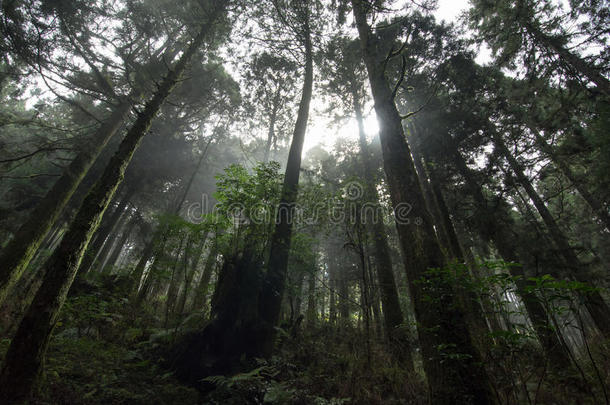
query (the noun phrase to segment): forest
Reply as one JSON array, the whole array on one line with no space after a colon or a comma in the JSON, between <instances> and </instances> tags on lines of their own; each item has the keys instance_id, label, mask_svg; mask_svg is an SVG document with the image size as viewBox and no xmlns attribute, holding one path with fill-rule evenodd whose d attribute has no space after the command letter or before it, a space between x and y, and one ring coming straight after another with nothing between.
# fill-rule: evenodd
<instances>
[{"instance_id":1,"label":"forest","mask_svg":"<svg viewBox=\"0 0 610 405\"><path fill-rule=\"evenodd\" d=\"M441 404L610 404L610 2L601 0L0 0L0 404Z\"/></svg>"}]
</instances>

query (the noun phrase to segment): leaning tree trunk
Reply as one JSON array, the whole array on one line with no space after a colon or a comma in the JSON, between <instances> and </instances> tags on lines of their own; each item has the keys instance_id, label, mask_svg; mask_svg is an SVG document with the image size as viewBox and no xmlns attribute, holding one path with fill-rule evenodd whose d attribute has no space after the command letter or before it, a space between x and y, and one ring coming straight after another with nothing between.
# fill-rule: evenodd
<instances>
[{"instance_id":1,"label":"leaning tree trunk","mask_svg":"<svg viewBox=\"0 0 610 405\"><path fill-rule=\"evenodd\" d=\"M128 98L121 102L107 119L93 135L86 148L77 155L54 185L45 195L0 254L0 305L2 304L8 292L19 279L47 234L59 217L64 208L91 166L109 141L117 132L127 118L131 109L132 103Z\"/></svg>"},{"instance_id":2,"label":"leaning tree trunk","mask_svg":"<svg viewBox=\"0 0 610 405\"><path fill-rule=\"evenodd\" d=\"M139 144L149 128L154 117L179 80L190 60L203 43L211 25L211 21L202 26L201 30L162 81L153 97L148 101L110 161L101 177L89 193L58 248L45 264L46 273L42 285L25 315L9 347L0 375L0 394L5 401L12 403L27 401L42 371L43 362L49 340L70 287L75 277L84 252L118 186L122 182L126 168ZM215 19L224 8L224 3L219 3L215 8L211 18Z\"/></svg>"},{"instance_id":3,"label":"leaning tree trunk","mask_svg":"<svg viewBox=\"0 0 610 405\"><path fill-rule=\"evenodd\" d=\"M564 234L541 198L525 174L520 164L517 160L510 152L504 142L498 134L494 134L494 143L501 153L507 160L518 181L523 187L536 208L546 226L551 238L559 250L559 253L563 258L571 276L576 280L583 283L591 284L591 280L585 273L583 265L577 257ZM589 312L597 327L605 338L610 338L610 308L599 292L594 290L583 296L585 306Z\"/></svg>"},{"instance_id":4,"label":"leaning tree trunk","mask_svg":"<svg viewBox=\"0 0 610 405\"><path fill-rule=\"evenodd\" d=\"M371 31L367 21L368 3L361 0L352 0L352 6L380 126L379 134L383 153L384 167L396 216L396 222L399 239L418 326L419 339L422 349L423 363L428 382L430 401L436 404L476 403L485 404L494 402L491 386L480 357L473 344L470 332L466 327L464 314L458 304L456 295L449 284L432 279L427 271L431 268L443 268L444 264L442 252L434 232L432 219L426 208L421 189L405 139L400 116L394 103L393 95L386 80L384 68L385 55L379 50L380 42ZM453 348L448 351L441 348Z\"/></svg>"},{"instance_id":5,"label":"leaning tree trunk","mask_svg":"<svg viewBox=\"0 0 610 405\"><path fill-rule=\"evenodd\" d=\"M422 134L418 132L413 124L409 143L411 149L415 167L423 187L424 197L435 220L436 229L448 256L452 260L456 260L460 263L465 263L464 256L452 223L445 205L441 190L438 185L433 183L430 174L424 165L424 157L422 153ZM482 353L488 350L490 343L489 334L490 330L489 325L494 324L494 320L486 318L482 303L476 293L471 289L458 287L459 296L465 310L466 320L469 328L472 332L478 350ZM472 276L466 272L465 276ZM495 328L492 332L500 330ZM445 208L444 213L441 207ZM490 313L490 317L494 316Z\"/></svg>"},{"instance_id":6,"label":"leaning tree trunk","mask_svg":"<svg viewBox=\"0 0 610 405\"><path fill-rule=\"evenodd\" d=\"M294 217L294 207L297 197L302 152L309 114L309 108L312 94L313 78L313 54L309 24L307 19L304 24L305 70L303 88L285 173L275 229L271 238L269 261L260 299L261 331L260 341L263 347L259 347L260 355L269 356L273 348L273 344L280 313L285 285L292 232L292 224Z\"/></svg>"},{"instance_id":7,"label":"leaning tree trunk","mask_svg":"<svg viewBox=\"0 0 610 405\"><path fill-rule=\"evenodd\" d=\"M400 326L404 320L401 308L395 280L386 229L383 220L383 216L379 215L380 210L378 193L375 187L376 183L374 177L376 169L371 161L371 157L366 138L364 127L362 109L356 91L352 91L353 105L359 131L359 139L360 153L363 163L366 198L368 202L373 203L377 215L373 218L365 218L369 227L373 242L373 251L376 264L377 276L383 309L384 328L392 349L404 365L410 370L414 370L412 354L413 350L408 343L408 339L400 333L404 330Z\"/></svg>"}]
</instances>

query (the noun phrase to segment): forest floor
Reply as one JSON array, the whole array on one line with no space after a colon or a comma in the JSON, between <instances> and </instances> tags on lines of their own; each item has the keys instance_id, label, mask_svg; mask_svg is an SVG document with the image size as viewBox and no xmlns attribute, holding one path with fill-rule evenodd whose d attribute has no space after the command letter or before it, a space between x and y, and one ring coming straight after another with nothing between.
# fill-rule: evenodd
<instances>
[{"instance_id":1,"label":"forest floor","mask_svg":"<svg viewBox=\"0 0 610 405\"><path fill-rule=\"evenodd\" d=\"M74 285L56 328L47 354L43 382L32 404L108 405L115 404L304 404L330 405L341 404L427 404L425 383L421 375L411 375L388 354L381 340L376 338L373 330L367 339L361 328L330 326L328 322L302 325L300 329L287 332L280 330L276 354L269 360L260 360L248 371L231 377L211 376L203 380L210 390L204 393L179 381L168 366L169 354L183 335L206 324L204 313L194 313L180 317L179 322L155 314L164 313L162 301L140 307L133 305L119 282L113 280L81 281ZM509 377L521 369L502 356L504 360L495 362L491 370L495 375L497 393L505 404L603 404L603 393L582 391L553 379L537 366L523 370L531 377L525 380L529 396ZM512 350L508 358L522 357L534 364L540 363L527 347L520 347L521 354ZM0 329L0 363L10 342ZM159 325L179 325L170 328ZM593 389L599 391L594 380Z\"/></svg>"},{"instance_id":2,"label":"forest floor","mask_svg":"<svg viewBox=\"0 0 610 405\"><path fill-rule=\"evenodd\" d=\"M167 353L184 332L203 322L202 315L196 313L184 318L180 327L166 328L150 327L163 324L164 320L151 315L153 308L135 309L120 291L103 284L82 282L73 288L62 317L55 330L46 358L43 382L32 404L148 404L352 404L412 404L425 403L425 391L421 377L412 378L389 358L380 342L370 339L370 346L362 332L355 328L343 329L308 326L301 329L296 336L280 332L280 351L269 360L260 360L254 369L232 377L212 376L206 379L214 389L205 394L177 380L167 366ZM10 342L5 336L0 342L0 363Z\"/></svg>"}]
</instances>

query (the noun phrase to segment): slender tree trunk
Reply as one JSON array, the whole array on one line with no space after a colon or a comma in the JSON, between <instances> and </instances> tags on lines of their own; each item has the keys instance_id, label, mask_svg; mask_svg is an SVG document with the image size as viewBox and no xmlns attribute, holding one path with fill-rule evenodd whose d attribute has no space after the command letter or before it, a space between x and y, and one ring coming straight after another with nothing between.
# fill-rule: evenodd
<instances>
[{"instance_id":1,"label":"slender tree trunk","mask_svg":"<svg viewBox=\"0 0 610 405\"><path fill-rule=\"evenodd\" d=\"M196 290L196 294L193 303L193 309L198 310L203 308L208 291L211 278L213 272L217 264L217 260L218 250L217 243L218 242L214 241L207 258L204 267L198 286Z\"/></svg>"},{"instance_id":2,"label":"slender tree trunk","mask_svg":"<svg viewBox=\"0 0 610 405\"><path fill-rule=\"evenodd\" d=\"M141 257L132 274L132 281L134 284L134 292L138 292L138 287L142 278L146 265L152 256L157 256L160 252L157 250L159 246L164 245L166 236L167 227L161 223L154 232L149 242L146 244ZM179 201L175 206L173 210L173 215L178 215L181 210L184 203L196 176L207 154L213 138L210 138L206 144L205 148L200 157L183 190L182 195Z\"/></svg>"},{"instance_id":3,"label":"slender tree trunk","mask_svg":"<svg viewBox=\"0 0 610 405\"><path fill-rule=\"evenodd\" d=\"M330 288L329 295L329 321L330 325L335 326L337 319L337 314L336 295L335 291L337 287L336 276L333 270L329 264L329 284Z\"/></svg>"},{"instance_id":4,"label":"slender tree trunk","mask_svg":"<svg viewBox=\"0 0 610 405\"><path fill-rule=\"evenodd\" d=\"M269 119L269 125L267 141L264 154L263 162L268 163L270 154L271 147L275 139L275 128L277 117L277 113L280 107L280 103L281 87L278 88L274 97L272 110Z\"/></svg>"},{"instance_id":5,"label":"slender tree trunk","mask_svg":"<svg viewBox=\"0 0 610 405\"><path fill-rule=\"evenodd\" d=\"M448 208L440 186L440 182L437 171L434 169L429 170L431 186L440 217L440 221L444 224L444 231L446 235L450 251L454 257L460 262L466 263L472 272L475 278L481 279L480 270L472 253L465 251L459 241L456 230L450 216ZM485 334L489 330L483 327L478 321L486 318L489 323L489 329L493 332L501 331L502 329L499 323L491 302L487 296L481 297L481 305L483 309L483 314L477 315L475 322L479 325L478 329ZM472 312L476 314L477 310Z\"/></svg>"},{"instance_id":6,"label":"slender tree trunk","mask_svg":"<svg viewBox=\"0 0 610 405\"><path fill-rule=\"evenodd\" d=\"M118 239L121 234L121 229L125 228L128 222L131 215L131 212L124 211L120 218L117 222L112 232L108 236L94 263L94 268L96 271L103 272L103 268L114 248Z\"/></svg>"},{"instance_id":7,"label":"slender tree trunk","mask_svg":"<svg viewBox=\"0 0 610 405\"><path fill-rule=\"evenodd\" d=\"M407 366L410 370L414 370L412 355L413 350L409 345L405 336L401 336L401 330L400 326L404 320L398 295L388 241L386 228L380 211L379 200L374 175L376 168L372 163L364 128L362 108L356 91L352 91L354 110L359 130L359 144L364 170L365 190L367 202L373 203L376 214L372 219L370 215L365 218L373 240L374 254L377 272L377 276L383 308L385 333L393 350L401 362Z\"/></svg>"},{"instance_id":8,"label":"slender tree trunk","mask_svg":"<svg viewBox=\"0 0 610 405\"><path fill-rule=\"evenodd\" d=\"M360 286L360 304L362 316L364 323L365 340L367 361L367 366L370 367L371 359L371 344L370 340L371 322L371 309L369 291L370 293L370 281L367 272L367 267L362 236L362 231L357 223L357 228L356 232L358 236L356 247L359 260L360 274L360 278L359 282Z\"/></svg>"},{"instance_id":9,"label":"slender tree trunk","mask_svg":"<svg viewBox=\"0 0 610 405\"><path fill-rule=\"evenodd\" d=\"M317 320L316 303L316 288L315 290L316 282L316 276L317 268L314 264L308 275L308 298L306 316L306 320L309 326L314 326Z\"/></svg>"},{"instance_id":10,"label":"slender tree trunk","mask_svg":"<svg viewBox=\"0 0 610 405\"><path fill-rule=\"evenodd\" d=\"M136 296L142 282L142 278L144 277L144 272L146 268L146 265L155 254L155 251L161 241L162 234L155 231L150 240L145 246L141 254L140 260L138 262L134 270L130 276L133 282L132 289Z\"/></svg>"},{"instance_id":11,"label":"slender tree trunk","mask_svg":"<svg viewBox=\"0 0 610 405\"><path fill-rule=\"evenodd\" d=\"M367 254L367 274L369 282L369 292L370 302L373 318L375 329L376 336L381 340L384 336L382 328L383 322L381 315L381 306L378 285L379 284L374 282L375 278L375 272L372 265L371 260L371 256Z\"/></svg>"},{"instance_id":12,"label":"slender tree trunk","mask_svg":"<svg viewBox=\"0 0 610 405\"><path fill-rule=\"evenodd\" d=\"M559 250L559 254L563 257L572 277L576 280L583 283L591 284L591 281L585 272L582 264L577 257L561 229L525 174L520 164L514 156L512 155L499 135L495 133L494 138L495 145L507 160L518 181L523 187L542 218L553 241ZM610 338L610 308L598 291L593 291L584 296L584 303L596 325L605 338Z\"/></svg>"},{"instance_id":13,"label":"slender tree trunk","mask_svg":"<svg viewBox=\"0 0 610 405\"><path fill-rule=\"evenodd\" d=\"M339 276L337 280L338 286L338 308L341 322L341 326L346 326L351 324L350 314L349 287L348 281L346 276L345 271L341 271Z\"/></svg>"},{"instance_id":14,"label":"slender tree trunk","mask_svg":"<svg viewBox=\"0 0 610 405\"><path fill-rule=\"evenodd\" d=\"M465 263L465 259L441 191L438 182L433 183L431 176L432 170L426 170L424 157L420 150L422 135L415 130L415 126L413 123L409 142L416 170L424 189L425 199L434 218L437 232L444 246L448 258L459 263ZM489 335L490 330L489 325L495 324L493 319L486 318L481 301L475 292L467 287L457 286L458 293L465 311L466 319L469 328L473 333L478 350L482 353L486 352L490 346ZM475 266L471 266L465 276L470 277L470 272Z\"/></svg>"},{"instance_id":15,"label":"slender tree trunk","mask_svg":"<svg viewBox=\"0 0 610 405\"><path fill-rule=\"evenodd\" d=\"M188 238L183 234L181 237L180 242L175 254L175 259L172 271L167 294L164 328L168 327L169 318L173 311L178 294L181 278L179 267L180 256L182 255L186 263L187 261L188 255L187 253L189 248L183 249L184 241ZM182 271L186 271L185 265Z\"/></svg>"},{"instance_id":16,"label":"slender tree trunk","mask_svg":"<svg viewBox=\"0 0 610 405\"><path fill-rule=\"evenodd\" d=\"M154 258L147 273L143 276L144 278L141 283L142 284L140 289L134 291L136 297L135 302L136 306L140 306L152 290L154 284L158 278L159 273L158 269L166 259L165 247L169 238L169 229L161 236L160 244L155 244Z\"/></svg>"},{"instance_id":17,"label":"slender tree trunk","mask_svg":"<svg viewBox=\"0 0 610 405\"><path fill-rule=\"evenodd\" d=\"M190 270L187 272L185 268L185 286L178 302L176 313L181 316L184 312L184 311L188 297L190 287L192 283L194 277L197 270L198 265L204 249L206 240L207 240L208 233L206 232L203 236L200 242L195 254L191 260Z\"/></svg>"},{"instance_id":18,"label":"slender tree trunk","mask_svg":"<svg viewBox=\"0 0 610 405\"><path fill-rule=\"evenodd\" d=\"M294 217L294 207L297 197L302 152L309 114L309 108L312 94L313 78L313 52L308 19L304 24L305 70L303 88L286 168L275 229L271 238L269 262L260 297L261 335L260 341L263 347L258 348L260 355L269 356L272 350L284 292L292 232L292 224Z\"/></svg>"},{"instance_id":19,"label":"slender tree trunk","mask_svg":"<svg viewBox=\"0 0 610 405\"><path fill-rule=\"evenodd\" d=\"M411 295L418 324L418 331L422 352L423 363L428 382L430 401L436 404L460 404L476 402L480 404L495 403L490 382L466 325L463 311L459 306L456 294L447 283L437 282L427 272L428 268L444 268L443 255L434 232L432 219L426 208L420 185L403 132L401 119L394 103L393 95L385 78L384 65L385 56L378 49L379 45L367 22L368 3L358 0L352 0L353 10L380 127L379 133L384 161L384 167L396 216L396 223ZM447 352L441 347L455 348ZM408 218L402 215L408 209Z\"/></svg>"},{"instance_id":20,"label":"slender tree trunk","mask_svg":"<svg viewBox=\"0 0 610 405\"><path fill-rule=\"evenodd\" d=\"M118 131L128 116L132 105L131 100L123 100L116 108L108 118L93 135L86 148L77 155L50 190L48 191L0 254L0 306L4 300L8 292L19 279L47 234L59 217L62 211L91 166L109 141Z\"/></svg>"},{"instance_id":21,"label":"slender tree trunk","mask_svg":"<svg viewBox=\"0 0 610 405\"><path fill-rule=\"evenodd\" d=\"M27 401L42 371L43 362L50 337L70 287L74 279L86 248L118 186L123 180L125 170L140 142L148 130L154 117L182 75L189 61L203 43L213 21L208 21L203 27L160 84L154 96L148 101L122 142L101 177L89 193L58 248L45 265L46 272L42 285L26 313L8 350L0 375L0 394L5 401L16 403ZM219 11L224 9L224 3L219 3L213 12L215 20Z\"/></svg>"},{"instance_id":22,"label":"slender tree trunk","mask_svg":"<svg viewBox=\"0 0 610 405\"><path fill-rule=\"evenodd\" d=\"M137 213L136 213L126 225L123 230L121 236L120 240L115 245L107 261L104 263L102 272L108 274L110 273L115 266L119 257L131 235L131 234L141 220Z\"/></svg>"}]
</instances>

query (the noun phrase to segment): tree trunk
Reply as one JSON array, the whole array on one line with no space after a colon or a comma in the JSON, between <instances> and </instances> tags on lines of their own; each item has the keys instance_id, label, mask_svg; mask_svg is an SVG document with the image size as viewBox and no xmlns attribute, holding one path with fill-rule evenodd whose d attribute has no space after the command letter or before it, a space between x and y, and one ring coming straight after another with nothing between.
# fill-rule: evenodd
<instances>
[{"instance_id":1,"label":"tree trunk","mask_svg":"<svg viewBox=\"0 0 610 405\"><path fill-rule=\"evenodd\" d=\"M137 293L146 265L151 257L158 255L159 253L156 249L160 244L164 245L166 236L167 227L161 223L154 232L149 242L146 244L141 257L133 272L131 277L134 284L133 289L135 293ZM181 198L173 209L173 214L178 215L181 210L184 203L196 176L207 154L210 145L214 138L210 138L207 143L205 148L200 157L188 181L183 190Z\"/></svg>"},{"instance_id":2,"label":"tree trunk","mask_svg":"<svg viewBox=\"0 0 610 405\"><path fill-rule=\"evenodd\" d=\"M154 254L155 254L155 250L161 240L161 234L155 231L150 240L145 246L141 254L140 259L137 264L130 276L132 284L132 291L136 296L142 282L142 278L144 277L144 272L146 268L146 265Z\"/></svg>"},{"instance_id":3,"label":"tree trunk","mask_svg":"<svg viewBox=\"0 0 610 405\"><path fill-rule=\"evenodd\" d=\"M465 258L463 253L441 191L438 182L433 182L431 176L434 169L426 170L425 163L425 158L420 150L423 137L421 133L418 133L413 123L409 141L416 170L424 189L425 199L434 218L437 232L444 246L448 258L461 264L465 263ZM489 325L496 325L493 319L486 318L481 301L475 292L468 287L457 286L458 294L465 310L466 320L475 340L479 352L483 353L487 351L490 345L489 334L490 330ZM460 276L471 277L470 272L475 266L468 266L467 273ZM491 331L499 331L499 328Z\"/></svg>"},{"instance_id":4,"label":"tree trunk","mask_svg":"<svg viewBox=\"0 0 610 405\"><path fill-rule=\"evenodd\" d=\"M263 162L268 163L269 159L271 147L275 139L275 126L277 118L277 113L280 106L281 87L278 88L274 97L272 110L269 119L269 125L267 141L263 158Z\"/></svg>"},{"instance_id":5,"label":"tree trunk","mask_svg":"<svg viewBox=\"0 0 610 405\"><path fill-rule=\"evenodd\" d=\"M193 303L193 309L198 310L203 308L208 291L211 278L213 272L217 264L217 260L218 250L217 243L218 242L214 241L207 258L198 286L196 290L196 294Z\"/></svg>"},{"instance_id":6,"label":"tree trunk","mask_svg":"<svg viewBox=\"0 0 610 405\"><path fill-rule=\"evenodd\" d=\"M179 245L176 251L174 264L172 268L171 276L167 293L164 327L167 329L170 315L173 311L177 298L181 280L179 268L179 263L181 254L184 258L186 263L189 256L187 255L189 242L187 240L187 248L183 250L184 241L188 238L183 234L180 239ZM182 269L186 272L186 264Z\"/></svg>"},{"instance_id":7,"label":"tree trunk","mask_svg":"<svg viewBox=\"0 0 610 405\"><path fill-rule=\"evenodd\" d=\"M272 350L284 292L292 232L292 224L294 217L294 207L297 197L302 152L309 114L309 108L312 94L313 78L313 53L308 17L304 24L305 70L303 88L286 168L275 229L271 238L269 260L260 298L261 336L259 340L262 344L259 355L269 356Z\"/></svg>"},{"instance_id":8,"label":"tree trunk","mask_svg":"<svg viewBox=\"0 0 610 405\"><path fill-rule=\"evenodd\" d=\"M371 161L371 157L364 128L362 109L356 91L352 91L354 110L359 130L359 141L360 153L363 163L365 185L366 201L373 204L376 214L373 219L369 216L365 219L373 240L374 254L377 272L377 278L381 295L385 333L392 349L399 358L410 370L414 370L412 355L413 350L410 346L405 336L401 336L401 325L404 321L395 280L392 261L383 217L379 214L380 210L379 201L374 175L376 168Z\"/></svg>"},{"instance_id":9,"label":"tree trunk","mask_svg":"<svg viewBox=\"0 0 610 405\"><path fill-rule=\"evenodd\" d=\"M338 307L340 319L341 326L346 326L351 324L350 313L350 302L349 285L347 277L345 273L345 269L341 269L340 273L337 279L338 289Z\"/></svg>"},{"instance_id":10,"label":"tree trunk","mask_svg":"<svg viewBox=\"0 0 610 405\"><path fill-rule=\"evenodd\" d=\"M95 270L103 273L105 264L109 258L115 247L120 235L122 235L122 229L124 229L129 221L131 216L131 212L124 211L123 214L117 222L113 230L108 237L102 248L97 256L95 263Z\"/></svg>"},{"instance_id":11,"label":"tree trunk","mask_svg":"<svg viewBox=\"0 0 610 405\"><path fill-rule=\"evenodd\" d=\"M183 290L177 305L176 313L179 315L183 315L188 295L190 286L197 270L198 265L204 249L207 238L208 233L207 232L203 235L195 254L191 260L190 270L187 272L185 268L185 286Z\"/></svg>"},{"instance_id":12,"label":"tree trunk","mask_svg":"<svg viewBox=\"0 0 610 405\"><path fill-rule=\"evenodd\" d=\"M591 281L585 272L582 264L577 257L561 229L525 174L520 164L517 160L510 152L501 138L498 134L494 134L494 143L501 153L507 160L518 181L523 187L542 218L553 241L559 250L559 254L563 257L572 277L577 281L591 285ZM593 291L584 296L584 303L596 325L605 338L610 338L610 308L598 291Z\"/></svg>"},{"instance_id":13,"label":"tree trunk","mask_svg":"<svg viewBox=\"0 0 610 405\"><path fill-rule=\"evenodd\" d=\"M306 316L306 320L309 326L314 326L317 320L316 301L316 293L315 289L316 281L316 274L317 268L314 264L308 275L308 298Z\"/></svg>"},{"instance_id":14,"label":"tree trunk","mask_svg":"<svg viewBox=\"0 0 610 405\"><path fill-rule=\"evenodd\" d=\"M371 31L367 21L368 4L360 0L351 0L380 127L379 135L382 147L385 171L395 212L398 234L416 317L424 367L427 377L431 402L437 404L479 403L486 404L495 402L488 377L473 344L470 332L466 327L464 314L459 307L455 293L447 283L438 283L426 273L429 268L444 268L443 255L434 232L431 216L427 211L421 189L405 139L400 116L395 106L392 93L385 78L384 65L385 56L379 50L378 40ZM442 347L453 347L448 353Z\"/></svg>"},{"instance_id":15,"label":"tree trunk","mask_svg":"<svg viewBox=\"0 0 610 405\"><path fill-rule=\"evenodd\" d=\"M333 270L329 264L329 285L330 289L329 294L329 322L331 326L335 326L337 319L336 292L335 291L337 287L336 276ZM293 317L292 321L297 317Z\"/></svg>"},{"instance_id":16,"label":"tree trunk","mask_svg":"<svg viewBox=\"0 0 610 405\"><path fill-rule=\"evenodd\" d=\"M61 213L83 178L110 139L115 135L128 116L132 105L131 100L123 100L116 108L109 117L92 136L86 148L77 155L50 190L48 191L0 254L0 303L2 304L8 292L21 276L47 234L59 217Z\"/></svg>"},{"instance_id":17,"label":"tree trunk","mask_svg":"<svg viewBox=\"0 0 610 405\"><path fill-rule=\"evenodd\" d=\"M110 161L100 179L89 193L57 250L45 264L46 272L42 285L26 313L8 350L0 375L0 390L3 399L9 402L22 402L28 399L42 370L43 362L50 337L85 250L118 186L123 180L125 170L140 142L148 130L154 117L181 77L189 61L202 44L212 24L208 21L162 81L153 97L148 101ZM214 9L212 18L216 18L224 8L224 3L220 3Z\"/></svg>"}]
</instances>

